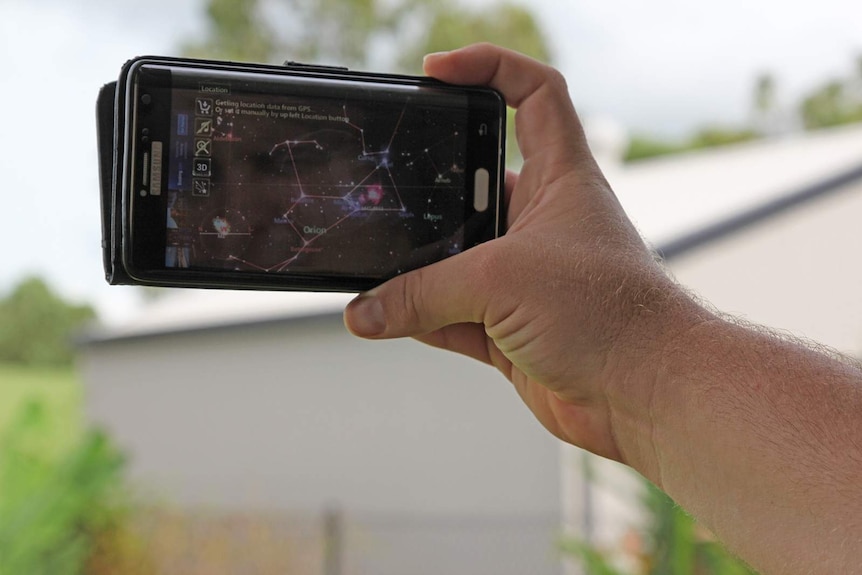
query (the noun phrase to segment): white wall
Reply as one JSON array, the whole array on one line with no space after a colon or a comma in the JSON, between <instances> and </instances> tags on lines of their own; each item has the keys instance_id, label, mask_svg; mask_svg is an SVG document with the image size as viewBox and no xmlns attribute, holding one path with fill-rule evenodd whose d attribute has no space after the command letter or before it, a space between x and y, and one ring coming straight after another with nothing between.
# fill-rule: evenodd
<instances>
[{"instance_id":1,"label":"white wall","mask_svg":"<svg viewBox=\"0 0 862 575\"><path fill-rule=\"evenodd\" d=\"M367 342L352 337L342 328L340 317L325 317L249 328L121 341L92 346L85 352L82 369L87 388L87 410L92 419L107 426L131 454L133 475L162 485L183 502L304 509L334 502L372 511L413 511L425 513L480 513L559 512L558 445L523 406L508 382L492 368L411 341Z\"/></svg>"},{"instance_id":2,"label":"white wall","mask_svg":"<svg viewBox=\"0 0 862 575\"><path fill-rule=\"evenodd\" d=\"M351 337L343 328L340 314L246 327L95 343L83 350L81 368L86 387L86 409L91 420L106 427L131 457L130 476L149 490L183 506L316 514L336 505L345 512L352 542L346 552L357 573L560 573L560 559L555 550L561 515L559 443L537 423L509 384L495 369L412 341L368 342Z\"/></svg>"}]
</instances>

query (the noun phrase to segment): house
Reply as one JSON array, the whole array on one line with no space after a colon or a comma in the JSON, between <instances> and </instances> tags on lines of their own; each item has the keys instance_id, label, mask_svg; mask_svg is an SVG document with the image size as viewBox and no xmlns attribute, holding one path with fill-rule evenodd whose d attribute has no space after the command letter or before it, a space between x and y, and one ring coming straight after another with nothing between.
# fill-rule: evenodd
<instances>
[{"instance_id":1,"label":"house","mask_svg":"<svg viewBox=\"0 0 862 575\"><path fill-rule=\"evenodd\" d=\"M82 350L81 367L89 418L108 429L130 456L131 477L178 508L204 510L221 517L253 511L270 519L252 525L278 539L289 557L278 558L298 573L559 573L564 569L555 546L562 529L607 548L614 547L639 520L637 478L622 467L559 444L534 421L505 380L490 367L410 341L367 342L351 337L343 328L340 312L350 295L179 291L151 304L136 321L94 334ZM622 166L598 156L622 204L680 282L720 309L749 321L815 340L851 355L862 356L862 274L856 253L862 236L862 127L858 125L743 144ZM229 532L236 534L237 521L227 522Z\"/></svg>"},{"instance_id":2,"label":"house","mask_svg":"<svg viewBox=\"0 0 862 575\"><path fill-rule=\"evenodd\" d=\"M619 195L646 237L655 245L676 278L717 308L751 322L810 339L849 355L862 356L862 271L855 264L857 247L862 245L862 228L857 221L862 213L862 127L858 124L810 133L803 133L631 166L614 184Z\"/></svg>"},{"instance_id":3,"label":"house","mask_svg":"<svg viewBox=\"0 0 862 575\"><path fill-rule=\"evenodd\" d=\"M511 386L493 368L410 341L369 342L356 339L344 330L340 312L350 297L342 294L311 294L180 291L150 306L139 322L116 329L86 345L81 361L89 418L105 427L130 456L130 476L170 509L190 509L211 514L234 531L253 513L252 534L303 548L286 560L294 573L320 573L327 562L343 563L342 573L559 573L559 558L555 548L561 524L559 447L520 402ZM337 560L324 555L323 536L340 541Z\"/></svg>"}]
</instances>

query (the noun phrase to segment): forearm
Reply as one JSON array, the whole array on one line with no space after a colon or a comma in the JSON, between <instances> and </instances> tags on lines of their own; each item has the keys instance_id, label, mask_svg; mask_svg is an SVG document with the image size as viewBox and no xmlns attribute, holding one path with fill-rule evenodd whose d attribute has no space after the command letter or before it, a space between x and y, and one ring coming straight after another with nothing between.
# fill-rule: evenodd
<instances>
[{"instance_id":1,"label":"forearm","mask_svg":"<svg viewBox=\"0 0 862 575\"><path fill-rule=\"evenodd\" d=\"M549 432L600 455L624 461L654 481L747 560L767 574L850 573L862 563L862 377L857 368L799 346L724 321L697 304L667 278L655 264L591 157L564 81L556 71L527 58L486 44L428 57L424 65L428 74L451 83L486 84L500 90L517 113L518 143L525 160L521 174L507 177L508 230L505 236L422 269L403 274L360 296L345 311L345 323L355 335L378 339L408 336L494 365L511 380L520 396Z\"/></svg>"},{"instance_id":2,"label":"forearm","mask_svg":"<svg viewBox=\"0 0 862 575\"><path fill-rule=\"evenodd\" d=\"M626 459L716 533L730 547L764 573L848 573L862 563L862 374L857 366L832 358L801 345L719 319L689 322L679 333L666 339L659 352L650 358L652 369L641 370L651 381L637 381L651 391L634 405L630 397L616 417L615 430Z\"/></svg>"}]
</instances>

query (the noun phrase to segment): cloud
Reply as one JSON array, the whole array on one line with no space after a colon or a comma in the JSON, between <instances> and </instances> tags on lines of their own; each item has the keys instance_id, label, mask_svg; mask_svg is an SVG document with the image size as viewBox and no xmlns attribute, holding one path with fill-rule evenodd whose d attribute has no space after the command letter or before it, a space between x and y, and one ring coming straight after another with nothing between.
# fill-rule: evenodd
<instances>
[{"instance_id":1,"label":"cloud","mask_svg":"<svg viewBox=\"0 0 862 575\"><path fill-rule=\"evenodd\" d=\"M679 134L710 121L737 122L746 120L756 75L767 70L775 74L786 101L794 101L828 76L849 72L857 55L862 54L862 4L848 0L824 0L815 4L763 0L754 3L743 0L727 0L709 3L661 0L646 3L635 0L622 0L614 2L534 2L554 41L559 65L568 78L576 102L583 111L614 116L632 128L655 133Z\"/></svg>"}]
</instances>

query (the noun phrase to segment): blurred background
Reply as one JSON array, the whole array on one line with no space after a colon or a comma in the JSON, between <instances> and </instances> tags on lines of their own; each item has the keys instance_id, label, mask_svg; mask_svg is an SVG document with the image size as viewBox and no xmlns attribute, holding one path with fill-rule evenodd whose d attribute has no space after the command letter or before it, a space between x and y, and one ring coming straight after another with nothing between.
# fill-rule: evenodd
<instances>
[{"instance_id":1,"label":"blurred background","mask_svg":"<svg viewBox=\"0 0 862 575\"><path fill-rule=\"evenodd\" d=\"M856 250L862 240L862 6L849 0L823 0L815 5L767 0L692 4L679 0L596 2L540 0L186 0L0 0L0 191L2 198L0 289L0 573L284 573L337 575L360 573L749 573L705 531L637 476L613 464L557 444L533 421L501 376L482 366L407 342L371 344L348 337L339 320L347 295L206 292L107 286L103 281L95 127L95 95L133 55L154 54L279 63L286 59L386 72L421 73L421 55L478 41L494 41L549 63L563 71L597 157L629 214L677 278L716 306L755 322L820 341L848 355L862 356L862 283ZM509 164L517 170L520 155L510 148Z\"/></svg>"}]
</instances>

